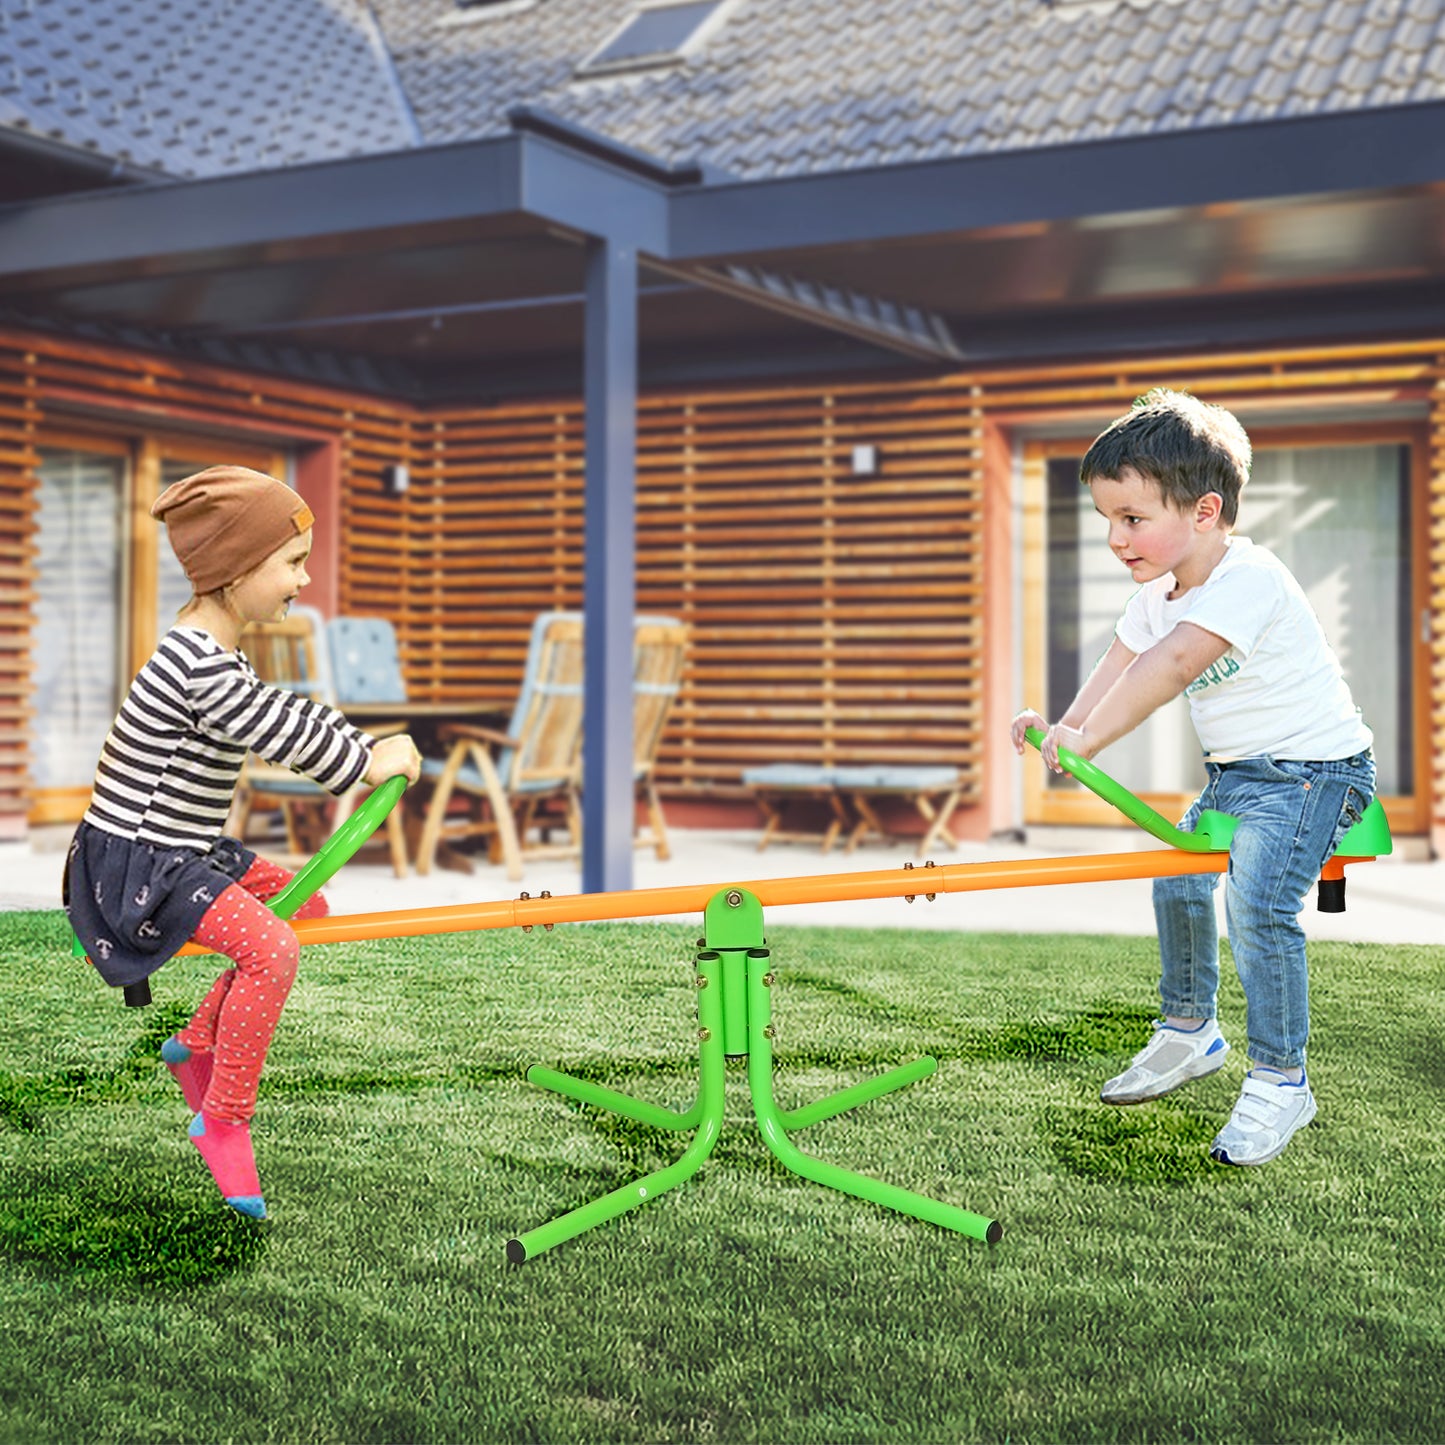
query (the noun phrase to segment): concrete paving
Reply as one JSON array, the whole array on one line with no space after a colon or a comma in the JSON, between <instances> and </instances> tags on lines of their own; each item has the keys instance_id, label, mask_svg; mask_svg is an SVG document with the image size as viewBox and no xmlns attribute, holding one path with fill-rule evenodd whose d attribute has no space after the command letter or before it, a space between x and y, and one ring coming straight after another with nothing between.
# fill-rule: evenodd
<instances>
[{"instance_id":1,"label":"concrete paving","mask_svg":"<svg viewBox=\"0 0 1445 1445\"><path fill-rule=\"evenodd\" d=\"M1154 932L1149 879L1000 889L938 896L931 904L921 895L910 905L903 898L794 905L769 909L768 925L821 925L1021 932L1104 933L1151 936ZM639 850L634 859L634 889L700 884L721 886L761 879L901 868L906 860L922 865L902 842L863 844L851 855L803 844L775 844L759 854L754 832L672 829L674 858L660 863L650 850ZM1419 842L1405 842L1393 856L1352 866L1347 873L1347 912L1322 914L1309 902L1302 919L1310 939L1445 945L1445 860L1426 860ZM479 862L472 874L440 869L427 877L396 878L380 851L367 851L340 871L325 890L334 914L396 910L516 898L524 890L535 896L545 889L557 896L581 892L577 865L549 859L529 864L523 881L511 883L501 869ZM1032 829L1026 837L941 849L933 857L939 865L1129 852L1160 845L1133 829ZM0 844L0 909L58 908L60 877L69 830L53 829L35 834L30 842Z\"/></svg>"}]
</instances>

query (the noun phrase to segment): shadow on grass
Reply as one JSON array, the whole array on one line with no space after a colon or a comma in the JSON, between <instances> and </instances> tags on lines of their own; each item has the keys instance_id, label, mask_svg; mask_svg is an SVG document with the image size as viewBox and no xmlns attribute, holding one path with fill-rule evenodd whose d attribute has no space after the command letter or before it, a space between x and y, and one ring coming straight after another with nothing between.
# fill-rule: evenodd
<instances>
[{"instance_id":1,"label":"shadow on grass","mask_svg":"<svg viewBox=\"0 0 1445 1445\"><path fill-rule=\"evenodd\" d=\"M188 1205L118 1171L93 1179L63 1178L42 1169L11 1171L0 1207L0 1254L76 1278L164 1287L210 1284L250 1265L265 1246L266 1228L211 1201Z\"/></svg>"},{"instance_id":2,"label":"shadow on grass","mask_svg":"<svg viewBox=\"0 0 1445 1445\"><path fill-rule=\"evenodd\" d=\"M1208 1160L1207 1145L1216 1125L1171 1099L1145 1112L1123 1112L1093 1101L1083 1108L1053 1107L1041 1111L1038 1122L1043 1141L1060 1165L1079 1177L1118 1184L1179 1184L1217 1178L1220 1172ZM1147 1038L1151 1012L1132 1005L1104 1002L1062 1019L1018 1021L987 1029L959 1029L957 1020L912 1009L908 1021L924 1039L954 1034L953 1042L937 1042L926 1050L941 1061L1062 1064L1125 1059ZM607 1171L608 1182L654 1170L678 1153L677 1136L598 1107L565 1101L617 1153L617 1165ZM893 1048L821 1048L779 1050L776 1061L780 1073L820 1069L882 1071L904 1062L905 1055ZM626 1091L640 1079L678 1078L696 1069L695 1061L680 1056L669 1061L612 1058L563 1064L571 1074ZM788 1171L747 1132L730 1131L720 1140L712 1158L743 1170L783 1175ZM839 990L830 980L808 979L808 984L854 995L856 1002L882 1007L852 988Z\"/></svg>"},{"instance_id":3,"label":"shadow on grass","mask_svg":"<svg viewBox=\"0 0 1445 1445\"><path fill-rule=\"evenodd\" d=\"M1210 1162L1207 1147L1220 1121L1209 1122L1185 1109L1162 1100L1146 1111L1124 1110L1101 1104L1087 1109L1051 1108L1041 1114L1039 1124L1045 1143L1060 1164L1078 1177L1116 1184L1174 1185L1222 1180L1227 1172Z\"/></svg>"},{"instance_id":4,"label":"shadow on grass","mask_svg":"<svg viewBox=\"0 0 1445 1445\"><path fill-rule=\"evenodd\" d=\"M206 1283L245 1266L262 1246L265 1230L211 1206L186 1208L121 1180L61 1185L39 1174L17 1184L10 1202L0 1204L0 1251L80 1274L162 1285ZM916 1042L906 1049L894 1041L778 1048L778 1077L812 1072L877 1073L927 1051L942 1063L1050 1065L1119 1063L1147 1038L1150 1012L1109 998L1065 1016L973 1027L946 1010L886 999L823 974L800 972L789 977L799 994L824 993L875 1021L882 1016ZM1118 1184L1178 1184L1207 1177L1207 1124L1179 1106L1126 1114L1092 1103L1086 1107L1050 1107L1038 1114L1039 1135L1060 1165L1079 1177ZM22 1133L41 1134L46 1110L122 1098L155 1078L160 1043L186 1020L179 1005L154 1009L122 1056L111 1065L60 1070L41 1076L0 1075L0 1123ZM567 1101L582 1126L597 1131L614 1157L601 1167L571 1166L569 1187L602 1192L672 1162L691 1135L659 1130L609 1111ZM538 1060L626 1092L665 1080L685 1086L671 1105L684 1110L691 1101L699 1062L694 1052L682 1048L665 1056L609 1053L603 1057ZM272 1092L296 1097L423 1092L445 1082L434 1072L364 1068L342 1073L287 1074L269 1081ZM731 1129L718 1142L715 1161L744 1172L784 1175L786 1170L751 1129ZM446 1083L478 1087L520 1074L514 1060L475 1061L453 1068ZM729 1075L746 1066L734 1059Z\"/></svg>"}]
</instances>

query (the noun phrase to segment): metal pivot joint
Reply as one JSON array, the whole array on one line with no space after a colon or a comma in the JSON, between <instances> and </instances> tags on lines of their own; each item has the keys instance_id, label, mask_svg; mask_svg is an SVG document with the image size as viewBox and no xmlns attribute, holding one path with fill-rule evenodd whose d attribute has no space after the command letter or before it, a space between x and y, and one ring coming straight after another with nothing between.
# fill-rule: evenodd
<instances>
[{"instance_id":1,"label":"metal pivot joint","mask_svg":"<svg viewBox=\"0 0 1445 1445\"><path fill-rule=\"evenodd\" d=\"M705 933L694 962L699 1025L700 1084L696 1102L683 1114L535 1064L526 1074L529 1082L654 1127L675 1131L695 1130L692 1142L675 1163L614 1190L506 1243L507 1257L517 1264L642 1204L691 1177L712 1152L723 1123L726 1056L746 1056L749 1087L758 1128L771 1151L789 1170L810 1180L970 1237L996 1244L1002 1232L998 1222L819 1159L799 1149L788 1135L929 1076L937 1069L937 1060L926 1056L791 1111L779 1109L773 1095L773 1074L771 994L776 978L764 937L762 908L755 894L733 887L714 893L705 910Z\"/></svg>"}]
</instances>

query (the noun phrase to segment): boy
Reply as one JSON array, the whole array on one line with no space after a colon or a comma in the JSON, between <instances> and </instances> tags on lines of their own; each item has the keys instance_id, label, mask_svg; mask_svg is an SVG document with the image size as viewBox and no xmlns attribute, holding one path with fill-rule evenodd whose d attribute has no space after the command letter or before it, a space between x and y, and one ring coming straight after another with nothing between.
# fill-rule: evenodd
<instances>
[{"instance_id":1,"label":"boy","mask_svg":"<svg viewBox=\"0 0 1445 1445\"><path fill-rule=\"evenodd\" d=\"M1108 528L1108 545L1139 586L1120 619L1111 645L1057 724L1026 710L1012 721L1011 739L1022 754L1026 727L1046 728L1043 761L1056 772L1061 744L1087 760L1131 731L1166 701L1186 693L1209 779L1180 825L1192 831L1201 810L1211 807L1240 819L1231 845L1226 894L1227 931L1246 1000L1250 1068L1232 1114L1210 1148L1216 1162L1254 1166L1275 1159L1317 1110L1305 1071L1308 1006L1305 938L1297 917L1319 870L1375 793L1371 733L1355 707L1338 663L1299 584L1276 556L1232 532L1252 457L1248 437L1233 414L1178 392L1156 388L1097 438L1082 461L1081 476ZM1221 1068L1229 1048L1217 1025L1218 937L1211 875L1156 879L1153 892L1161 955L1162 1019L1127 1069L1102 1087L1104 1102L1127 1105L1151 1100Z\"/></svg>"}]
</instances>

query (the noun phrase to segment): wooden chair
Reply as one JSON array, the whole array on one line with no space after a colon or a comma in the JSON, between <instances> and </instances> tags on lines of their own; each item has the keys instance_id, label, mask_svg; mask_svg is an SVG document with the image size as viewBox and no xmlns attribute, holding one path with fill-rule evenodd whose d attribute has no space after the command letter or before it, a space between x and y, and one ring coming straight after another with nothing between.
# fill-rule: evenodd
<instances>
[{"instance_id":1,"label":"wooden chair","mask_svg":"<svg viewBox=\"0 0 1445 1445\"><path fill-rule=\"evenodd\" d=\"M490 835L492 861L506 861L510 878L520 878L523 857L573 857L580 852L579 788L582 714L581 615L573 613L545 614L535 623L523 691L507 734L457 724L442 729L454 741L446 762L422 765L437 780L417 854L418 872L429 872L443 838ZM687 655L688 635L684 624L669 617L638 616L634 631L634 773L637 801L645 808L648 827L635 832L635 846L653 846L660 861L670 858L670 842L654 776L657 751L680 686ZM548 829L560 820L539 811L545 801L562 798L568 844L530 843L527 835L534 828ZM485 816L476 808L466 823L447 824L443 812L457 790L488 804ZM508 784L509 744L515 753L529 726L541 734L544 744L523 757L516 784ZM555 673L543 662L539 678L532 675L538 646L554 648ZM515 839L509 837L506 814L513 818ZM493 762L488 747L505 749Z\"/></svg>"},{"instance_id":2,"label":"wooden chair","mask_svg":"<svg viewBox=\"0 0 1445 1445\"><path fill-rule=\"evenodd\" d=\"M450 746L445 760L423 760L422 782L433 787L417 848L417 873L429 874L441 846L448 840L487 836L491 861L505 863L509 880L521 879L524 858L580 856L581 832L578 798L583 707L583 621L580 613L554 612L541 614L533 624L522 686L506 733L466 724L447 724L438 733ZM457 793L469 800L465 817L449 821L448 810ZM551 829L563 825L570 836L565 845L550 842ZM542 811L544 804L561 802L562 814ZM541 841L530 840L533 830L541 831Z\"/></svg>"},{"instance_id":3,"label":"wooden chair","mask_svg":"<svg viewBox=\"0 0 1445 1445\"><path fill-rule=\"evenodd\" d=\"M279 810L283 822L287 851L276 860L291 868L303 865L328 834L342 824L370 789L359 783L337 798L301 774L248 753L242 770L227 826L232 835L243 840L254 813L270 806ZM303 694L330 707L336 705L321 614L308 607L293 606L284 621L251 625L243 636L241 648L262 681ZM408 869L400 809L393 809L387 818L386 829L393 869L398 877L407 877ZM334 799L336 807L329 829L306 829L302 813L314 813Z\"/></svg>"},{"instance_id":4,"label":"wooden chair","mask_svg":"<svg viewBox=\"0 0 1445 1445\"><path fill-rule=\"evenodd\" d=\"M680 688L688 651L688 630L678 619L658 616L638 616L634 632L634 770L638 800L645 808L649 827L635 832L635 847L653 846L659 861L667 861L671 855L665 819L656 790L654 772L660 742Z\"/></svg>"}]
</instances>

